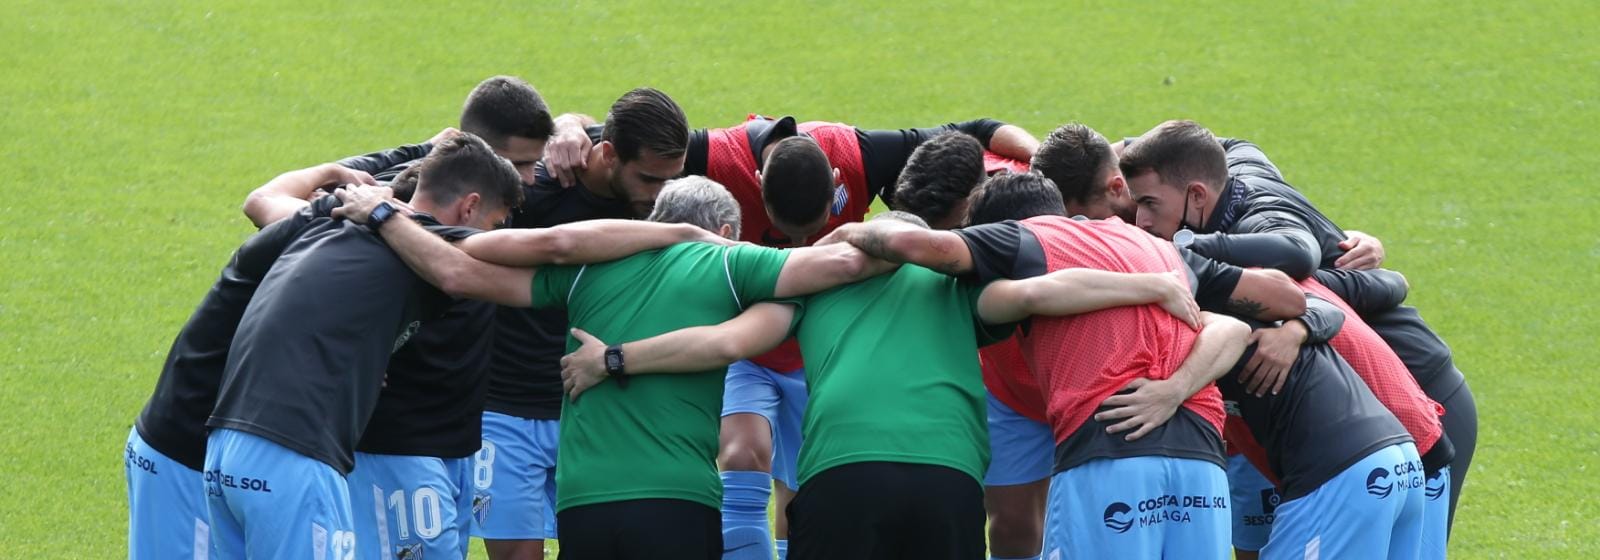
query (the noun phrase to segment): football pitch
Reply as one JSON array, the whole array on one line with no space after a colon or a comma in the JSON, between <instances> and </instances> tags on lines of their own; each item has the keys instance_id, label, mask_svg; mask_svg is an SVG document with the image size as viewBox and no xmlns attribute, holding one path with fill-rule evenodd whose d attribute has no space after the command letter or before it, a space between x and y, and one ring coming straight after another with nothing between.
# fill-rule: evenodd
<instances>
[{"instance_id":1,"label":"football pitch","mask_svg":"<svg viewBox=\"0 0 1600 560\"><path fill-rule=\"evenodd\" d=\"M1383 238L1390 267L1407 274L1414 304L1450 344L1479 401L1481 437L1450 548L1457 558L1590 558L1600 555L1600 405L1594 344L1600 340L1600 184L1600 9L1592 2L1270 2L1247 0L1173 3L951 2L480 2L111 2L8 0L0 31L0 430L0 558L113 558L125 553L126 505L122 457L129 426L148 397L173 337L251 226L238 210L247 192L283 171L427 138L455 121L464 95L487 75L515 74L536 84L555 110L599 115L626 89L649 84L674 96L697 127L730 126L752 111L894 129L992 116L1042 134L1075 119L1113 136L1137 135L1165 118L1192 118L1223 135L1254 140L1336 223Z\"/></svg>"}]
</instances>

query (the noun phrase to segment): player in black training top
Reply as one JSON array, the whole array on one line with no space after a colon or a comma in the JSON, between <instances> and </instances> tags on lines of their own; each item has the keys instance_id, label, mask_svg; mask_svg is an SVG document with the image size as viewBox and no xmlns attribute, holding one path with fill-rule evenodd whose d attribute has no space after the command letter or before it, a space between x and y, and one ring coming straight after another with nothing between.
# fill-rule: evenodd
<instances>
[{"instance_id":1,"label":"player in black training top","mask_svg":"<svg viewBox=\"0 0 1600 560\"><path fill-rule=\"evenodd\" d=\"M240 246L174 340L153 394L138 417L125 448L129 506L129 557L134 559L195 556L195 546L205 547L210 533L205 507L202 476L206 439L206 421L213 409L227 356L238 323L261 281L283 250L306 230L326 223L338 200L326 197L281 214ZM282 174L261 188L307 199L321 187L349 183L371 182L370 176L331 163Z\"/></svg>"}]
</instances>

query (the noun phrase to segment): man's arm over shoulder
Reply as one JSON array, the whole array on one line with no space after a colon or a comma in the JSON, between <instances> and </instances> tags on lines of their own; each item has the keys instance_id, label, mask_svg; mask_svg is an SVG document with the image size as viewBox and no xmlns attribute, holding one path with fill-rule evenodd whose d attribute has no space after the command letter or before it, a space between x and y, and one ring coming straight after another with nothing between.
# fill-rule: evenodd
<instances>
[{"instance_id":1,"label":"man's arm over shoulder","mask_svg":"<svg viewBox=\"0 0 1600 560\"><path fill-rule=\"evenodd\" d=\"M933 230L894 220L875 220L870 222L845 224L819 242L819 247L838 242L848 243L872 257L894 263L913 264L951 275L967 274L973 270L972 254L962 236L952 232Z\"/></svg>"},{"instance_id":2,"label":"man's arm over shoulder","mask_svg":"<svg viewBox=\"0 0 1600 560\"><path fill-rule=\"evenodd\" d=\"M344 184L375 185L376 181L367 173L350 169L332 163L328 163L281 174L251 192L244 202L242 210L255 226L260 228L289 216L306 207L321 187Z\"/></svg>"},{"instance_id":3,"label":"man's arm over shoulder","mask_svg":"<svg viewBox=\"0 0 1600 560\"><path fill-rule=\"evenodd\" d=\"M876 258L850 244L844 243L834 243L826 245L805 247L788 250L789 256L783 261L770 297L783 298L813 294L841 285L860 281L893 270L899 264Z\"/></svg>"},{"instance_id":4,"label":"man's arm over shoulder","mask_svg":"<svg viewBox=\"0 0 1600 560\"><path fill-rule=\"evenodd\" d=\"M340 166L374 175L393 168L402 164L420 159L427 156L433 147L433 140L424 143L403 145L393 148L361 155L347 157L336 161ZM445 129L450 132L455 129Z\"/></svg>"},{"instance_id":5,"label":"man's arm over shoulder","mask_svg":"<svg viewBox=\"0 0 1600 560\"><path fill-rule=\"evenodd\" d=\"M1196 236L1195 242L1191 249L1206 256L1239 266L1271 268L1283 271L1297 280L1304 280L1320 267L1322 256L1321 247L1308 224L1299 216L1280 210L1270 210L1243 217L1237 227L1238 233L1215 233Z\"/></svg>"},{"instance_id":6,"label":"man's arm over shoulder","mask_svg":"<svg viewBox=\"0 0 1600 560\"><path fill-rule=\"evenodd\" d=\"M695 241L727 245L731 242L696 226L620 219L602 219L568 223L548 228L530 228L504 229L473 236L461 241L458 246L473 258L501 265L522 267L546 264L586 264L615 260L644 251L662 248L676 243Z\"/></svg>"},{"instance_id":7,"label":"man's arm over shoulder","mask_svg":"<svg viewBox=\"0 0 1600 560\"><path fill-rule=\"evenodd\" d=\"M1289 319L1300 316L1306 310L1304 292L1284 272L1268 269L1245 269L1208 258L1188 250L1179 250L1193 277L1196 293L1195 298L1202 309L1216 311L1268 321Z\"/></svg>"},{"instance_id":8,"label":"man's arm over shoulder","mask_svg":"<svg viewBox=\"0 0 1600 560\"><path fill-rule=\"evenodd\" d=\"M1345 301L1356 312L1363 315L1387 311L1396 307L1403 303L1408 295L1409 283L1401 273L1386 269L1355 270L1335 269L1322 269L1313 274L1314 279Z\"/></svg>"}]
</instances>

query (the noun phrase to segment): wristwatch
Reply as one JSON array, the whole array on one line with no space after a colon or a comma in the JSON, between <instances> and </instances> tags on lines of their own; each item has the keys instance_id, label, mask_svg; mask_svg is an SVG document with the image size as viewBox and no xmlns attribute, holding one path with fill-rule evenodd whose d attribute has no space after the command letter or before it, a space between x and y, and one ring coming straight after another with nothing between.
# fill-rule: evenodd
<instances>
[{"instance_id":1,"label":"wristwatch","mask_svg":"<svg viewBox=\"0 0 1600 560\"><path fill-rule=\"evenodd\" d=\"M604 353L605 365L608 376L615 380L618 384L619 388L625 388L627 384L627 377L624 371L624 361L622 353L622 348L620 344L614 344L607 347Z\"/></svg>"},{"instance_id":2,"label":"wristwatch","mask_svg":"<svg viewBox=\"0 0 1600 560\"><path fill-rule=\"evenodd\" d=\"M372 232L376 234L384 223L397 213L396 208L387 201L382 201L372 210L368 217L366 225Z\"/></svg>"}]
</instances>

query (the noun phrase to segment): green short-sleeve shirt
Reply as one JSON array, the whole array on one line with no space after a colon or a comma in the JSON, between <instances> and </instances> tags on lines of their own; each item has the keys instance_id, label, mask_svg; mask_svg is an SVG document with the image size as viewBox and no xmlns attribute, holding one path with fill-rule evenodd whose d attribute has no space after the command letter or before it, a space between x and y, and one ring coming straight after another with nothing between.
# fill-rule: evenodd
<instances>
[{"instance_id":1,"label":"green short-sleeve shirt","mask_svg":"<svg viewBox=\"0 0 1600 560\"><path fill-rule=\"evenodd\" d=\"M575 404L569 399L563 402L557 470L557 510L590 504L640 499L683 499L721 508L721 484L715 461L726 367L700 372L631 377L625 390L609 380L587 390ZM571 325L610 343L639 340L683 328L716 324L732 318L752 303L772 299L787 251L746 245L724 247L701 243L684 243L597 265L540 267L531 289L534 307L565 307ZM568 351L579 346L569 335Z\"/></svg>"},{"instance_id":2,"label":"green short-sleeve shirt","mask_svg":"<svg viewBox=\"0 0 1600 560\"><path fill-rule=\"evenodd\" d=\"M803 421L804 442L798 458L798 479L801 484L827 468L858 462L877 461L940 465L963 471L980 482L990 460L983 384L977 349L1010 333L1007 326L984 327L975 315L976 301L982 289L927 269L908 265L893 273L806 297L804 316L796 330L805 364L809 398Z\"/></svg>"}]
</instances>

